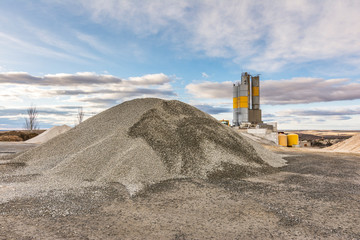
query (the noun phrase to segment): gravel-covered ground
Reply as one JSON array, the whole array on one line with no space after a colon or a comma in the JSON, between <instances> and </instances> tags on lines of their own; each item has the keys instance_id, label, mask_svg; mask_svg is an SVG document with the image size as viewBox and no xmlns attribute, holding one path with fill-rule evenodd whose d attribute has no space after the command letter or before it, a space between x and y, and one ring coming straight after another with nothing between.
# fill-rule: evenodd
<instances>
[{"instance_id":1,"label":"gravel-covered ground","mask_svg":"<svg viewBox=\"0 0 360 240\"><path fill-rule=\"evenodd\" d=\"M21 142L0 142L0 159L5 156L11 154L13 154L25 151L26 150L34 147L38 145L37 144Z\"/></svg>"},{"instance_id":2,"label":"gravel-covered ground","mask_svg":"<svg viewBox=\"0 0 360 240\"><path fill-rule=\"evenodd\" d=\"M147 188L135 196L130 197L124 186L118 183L110 183L67 190L55 190L36 196L19 198L0 204L0 239L270 239L360 239L360 155L296 152L287 151L288 165L281 168L280 172L267 175L237 180L228 180L210 181L190 179L167 180ZM2 164L0 168L0 195L2 184L19 181L19 179L9 177L14 169L24 167Z\"/></svg>"}]
</instances>

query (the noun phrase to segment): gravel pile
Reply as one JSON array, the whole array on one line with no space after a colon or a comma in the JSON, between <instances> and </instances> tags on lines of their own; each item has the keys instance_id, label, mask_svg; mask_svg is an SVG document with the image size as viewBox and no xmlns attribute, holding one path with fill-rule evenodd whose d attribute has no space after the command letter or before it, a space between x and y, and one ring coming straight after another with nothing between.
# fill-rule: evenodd
<instances>
[{"instance_id":1,"label":"gravel pile","mask_svg":"<svg viewBox=\"0 0 360 240\"><path fill-rule=\"evenodd\" d=\"M345 152L360 153L360 134L358 134L348 139L338 143L326 148L326 149L331 150L337 152Z\"/></svg>"},{"instance_id":2,"label":"gravel pile","mask_svg":"<svg viewBox=\"0 0 360 240\"><path fill-rule=\"evenodd\" d=\"M87 120L76 127L17 157L14 161L26 163L26 167L16 173L29 176L40 175L37 179L51 185L62 184L73 186L80 183L119 182L125 186L131 194L146 186L167 179L188 177L214 180L225 178L231 178L236 179L275 171L274 166L279 166L283 163L266 150L249 142L243 137L228 127L219 123L209 115L187 104L177 101L168 101L150 98L128 101L107 110Z\"/></svg>"},{"instance_id":3,"label":"gravel pile","mask_svg":"<svg viewBox=\"0 0 360 240\"><path fill-rule=\"evenodd\" d=\"M72 128L66 125L61 125L63 126L55 126L49 129L37 136L26 141L26 143L33 143L40 144L44 143L57 136L71 129Z\"/></svg>"}]
</instances>

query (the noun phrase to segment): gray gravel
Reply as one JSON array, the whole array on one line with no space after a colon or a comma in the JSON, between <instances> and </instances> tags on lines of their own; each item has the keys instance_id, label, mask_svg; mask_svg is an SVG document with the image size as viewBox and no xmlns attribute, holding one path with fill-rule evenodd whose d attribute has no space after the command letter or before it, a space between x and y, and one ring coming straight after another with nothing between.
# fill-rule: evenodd
<instances>
[{"instance_id":1,"label":"gray gravel","mask_svg":"<svg viewBox=\"0 0 360 240\"><path fill-rule=\"evenodd\" d=\"M36 187L28 187L34 183L25 182L18 192L28 192L37 187L36 193L42 189L63 188L91 183L95 185L110 182L117 182L123 184L128 190L132 194L148 185L168 179L185 178L189 177L205 179L212 178L216 179L227 178L237 179L277 171L269 162L275 156L259 146L255 147L240 135L207 114L187 104L177 101L166 101L158 99L137 99L119 105L105 111L91 118L74 128L29 151L15 158L14 162L27 165L11 174L21 176L38 176L32 180L36 182Z\"/></svg>"},{"instance_id":2,"label":"gray gravel","mask_svg":"<svg viewBox=\"0 0 360 240\"><path fill-rule=\"evenodd\" d=\"M47 130L39 135L26 141L26 143L35 143L39 144L44 143L57 136L71 129L71 127L66 125L61 125L63 126L55 126Z\"/></svg>"},{"instance_id":3,"label":"gray gravel","mask_svg":"<svg viewBox=\"0 0 360 240\"><path fill-rule=\"evenodd\" d=\"M341 154L294 152L287 151L289 164L276 173L236 180L232 179L207 180L197 179L173 179L154 184L145 188L135 196L130 197L125 187L118 183L108 183L101 186L92 186L63 190L52 190L44 194L14 199L8 202L0 204L0 239L179 239L183 240L194 239L360 239L360 174L360 156Z\"/></svg>"}]
</instances>

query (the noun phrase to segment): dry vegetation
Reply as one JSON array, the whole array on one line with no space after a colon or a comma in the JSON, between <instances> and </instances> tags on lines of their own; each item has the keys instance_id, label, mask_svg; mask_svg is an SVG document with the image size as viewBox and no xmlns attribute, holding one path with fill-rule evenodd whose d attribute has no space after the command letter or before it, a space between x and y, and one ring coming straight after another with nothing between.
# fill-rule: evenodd
<instances>
[{"instance_id":1,"label":"dry vegetation","mask_svg":"<svg viewBox=\"0 0 360 240\"><path fill-rule=\"evenodd\" d=\"M25 141L34 137L35 137L45 131L43 130L35 130L31 131L27 130L24 130L20 131L10 131L0 132L0 141L13 142Z\"/></svg>"}]
</instances>

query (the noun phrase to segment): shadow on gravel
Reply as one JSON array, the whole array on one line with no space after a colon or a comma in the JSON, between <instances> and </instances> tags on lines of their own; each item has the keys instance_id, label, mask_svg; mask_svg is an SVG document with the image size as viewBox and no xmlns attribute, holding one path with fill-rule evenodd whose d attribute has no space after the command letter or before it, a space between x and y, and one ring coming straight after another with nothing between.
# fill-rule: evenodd
<instances>
[{"instance_id":1,"label":"shadow on gravel","mask_svg":"<svg viewBox=\"0 0 360 240\"><path fill-rule=\"evenodd\" d=\"M287 176L284 180L279 182L288 186L292 186L297 185L296 190L308 197L315 199L331 202L337 201L352 200L356 201L359 200L360 186L356 180L359 176L358 172L360 162L354 161L357 158L351 158L348 156L335 155L331 156L327 154L320 155L316 154L309 154L305 156L295 156L286 158L289 164L280 170L284 172L296 173L296 175Z\"/></svg>"},{"instance_id":2,"label":"shadow on gravel","mask_svg":"<svg viewBox=\"0 0 360 240\"><path fill-rule=\"evenodd\" d=\"M0 173L8 173L13 171L17 169L25 166L26 164L22 162L2 162L4 163L0 163Z\"/></svg>"},{"instance_id":3,"label":"shadow on gravel","mask_svg":"<svg viewBox=\"0 0 360 240\"><path fill-rule=\"evenodd\" d=\"M280 167L281 171L297 173L302 174L309 174L322 176L326 177L330 177L351 178L358 175L356 172L359 166L359 162L354 161L354 158L350 158L349 156L334 155L326 154L303 154L289 157L285 157L289 164L281 168Z\"/></svg>"}]
</instances>

